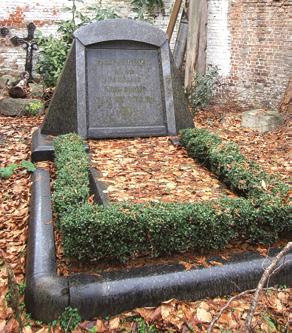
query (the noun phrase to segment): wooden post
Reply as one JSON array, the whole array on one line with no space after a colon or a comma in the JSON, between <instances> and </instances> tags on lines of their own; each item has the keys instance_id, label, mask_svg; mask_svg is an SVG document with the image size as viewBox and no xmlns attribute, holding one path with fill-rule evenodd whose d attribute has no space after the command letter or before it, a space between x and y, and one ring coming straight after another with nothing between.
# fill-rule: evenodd
<instances>
[{"instance_id":1,"label":"wooden post","mask_svg":"<svg viewBox=\"0 0 292 333\"><path fill-rule=\"evenodd\" d=\"M178 14L182 3L182 0L176 0L171 14L169 22L166 33L168 37L169 43L170 41L172 36L176 21L177 21Z\"/></svg>"},{"instance_id":2,"label":"wooden post","mask_svg":"<svg viewBox=\"0 0 292 333\"><path fill-rule=\"evenodd\" d=\"M190 0L189 5L189 22L187 42L186 56L185 77L185 89L189 89L191 85L194 76L195 70L202 74L206 73L205 72L206 62L206 51L207 29L207 18L208 14L207 5L207 0Z\"/></svg>"},{"instance_id":3,"label":"wooden post","mask_svg":"<svg viewBox=\"0 0 292 333\"><path fill-rule=\"evenodd\" d=\"M198 54L197 61L195 65L195 71L196 71L202 75L204 75L206 71L206 60L207 38L208 8L208 4L207 0L203 0L202 2L201 0L200 11L200 18L199 37L199 41Z\"/></svg>"},{"instance_id":4,"label":"wooden post","mask_svg":"<svg viewBox=\"0 0 292 333\"><path fill-rule=\"evenodd\" d=\"M180 22L178 32L174 48L174 50L173 54L175 63L177 68L180 69L183 63L186 48L188 31L188 22L184 9Z\"/></svg>"},{"instance_id":5,"label":"wooden post","mask_svg":"<svg viewBox=\"0 0 292 333\"><path fill-rule=\"evenodd\" d=\"M189 5L189 14L188 16L189 20L188 31L187 44L186 55L185 78L185 82L184 84L186 89L190 88L193 77L194 67L193 67L196 60L197 54L198 43L199 23L199 12L200 0L190 0Z\"/></svg>"}]
</instances>

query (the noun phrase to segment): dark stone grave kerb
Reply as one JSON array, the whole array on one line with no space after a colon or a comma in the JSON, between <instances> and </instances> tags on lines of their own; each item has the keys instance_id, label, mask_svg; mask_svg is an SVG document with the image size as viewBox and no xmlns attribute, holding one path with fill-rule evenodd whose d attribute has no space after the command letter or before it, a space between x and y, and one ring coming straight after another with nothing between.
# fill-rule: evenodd
<instances>
[{"instance_id":1,"label":"dark stone grave kerb","mask_svg":"<svg viewBox=\"0 0 292 333\"><path fill-rule=\"evenodd\" d=\"M50 176L47 170L37 168L32 177L32 194L30 208L29 237L27 256L25 302L27 310L34 319L49 322L55 319L69 306L78 309L83 319L89 319L98 315L112 315L141 306L157 306L160 302L173 298L190 300L227 295L233 292L238 292L256 287L267 262L265 256L256 258L252 255L246 254L242 260L230 261L222 266L216 266L208 268L186 270L182 267L176 266L161 265L150 268L146 271L142 269L136 269L112 274L104 273L97 277L86 274L78 274L65 277L58 276L57 272L52 215L50 185ZM269 285L278 284L292 286L292 256L290 252L281 262L281 269L272 276Z\"/></svg>"}]
</instances>

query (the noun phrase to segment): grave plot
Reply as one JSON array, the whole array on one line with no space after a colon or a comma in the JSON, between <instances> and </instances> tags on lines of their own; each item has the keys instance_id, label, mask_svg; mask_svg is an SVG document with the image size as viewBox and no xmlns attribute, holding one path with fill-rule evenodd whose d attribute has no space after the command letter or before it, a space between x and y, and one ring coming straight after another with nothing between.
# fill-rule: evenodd
<instances>
[{"instance_id":1,"label":"grave plot","mask_svg":"<svg viewBox=\"0 0 292 333\"><path fill-rule=\"evenodd\" d=\"M121 201L125 201L128 190L131 194L131 188L128 183L132 184L132 191L138 191L133 193L130 201L133 203L138 202L148 202L152 200L155 187L158 193L162 193L159 201L166 197L166 200L181 202L178 198L186 199L186 195L187 191L184 189L182 194L176 192L177 187L170 193L165 193L164 188L159 187L159 177L167 177L165 169L160 173L164 166L175 173L170 172L170 177L177 176L179 171L179 177L185 176L187 180L181 185L191 185L195 193L204 191L203 186L204 182L198 182L199 180L190 184L192 177L188 171L192 172L196 168L196 172L201 172L209 186L220 184L217 177L206 179L206 173L210 177L211 173L194 162L194 160L188 157L185 149L175 147L169 142L168 138L152 138L148 139L116 140L90 141L91 152L90 155L96 166L101 166L108 171L105 178L99 178L100 181L110 181L112 185L117 177L120 180L115 182L122 185L117 187L113 197L112 203ZM230 253L243 252L247 250L246 243L240 246L237 241L230 245L228 251L211 251L210 256L210 260L200 256L189 253L180 256L170 257L155 260L147 258L131 258L131 262L127 263L127 267L139 267L147 264L168 263L179 263L185 265L185 267L195 267L198 265L208 266L213 264L220 263L220 257L228 258ZM85 269L91 272L106 270L118 269L123 266L115 263L101 263L93 265L79 265L75 262L71 262L69 266L65 264L59 239L58 245L59 271L66 275L73 272L79 272ZM145 189L140 192L139 191L147 181L146 177L137 172L137 166L143 170L152 170L149 177L152 188L148 198ZM219 198L224 192L219 193L208 191L210 197L206 196L205 197L193 195L193 200L185 200L185 202L193 203L203 199L207 200L211 198ZM186 160L188 168L181 170L175 170L178 165L181 158L183 161L182 165L185 166ZM165 156L165 161L160 161L161 156ZM259 247L258 249L262 254L263 248ZM154 174L154 185L151 183ZM254 250L255 247L250 246L249 249ZM154 173L151 167L151 163L154 168ZM173 166L170 161L174 162Z\"/></svg>"},{"instance_id":2,"label":"grave plot","mask_svg":"<svg viewBox=\"0 0 292 333\"><path fill-rule=\"evenodd\" d=\"M149 138L141 139L89 141L91 165L99 171L99 175L98 180L104 183L107 187L104 191L112 202L130 201L134 203L139 203L151 201L176 202L194 202L204 200L216 199L223 195L235 196L234 194L221 183L214 174L191 158L187 156L187 152L180 146L174 146L168 137L162 138Z\"/></svg>"},{"instance_id":3,"label":"grave plot","mask_svg":"<svg viewBox=\"0 0 292 333\"><path fill-rule=\"evenodd\" d=\"M27 204L27 198L29 194L28 174L17 173L11 180L5 180L2 194L4 200L2 203L6 218L2 232L1 243L1 247L5 251L6 259L16 267L17 281L23 281L24 267L24 256L15 256L15 247L25 246L26 224L19 221L25 221L22 214L28 215ZM5 138L9 140L9 159L5 159L6 144L2 156L6 164L20 162L28 157L29 143L29 137L32 129L35 125L35 120L28 119L32 124L23 126L27 120L19 119L14 119L13 126L10 119L0 118L1 124L1 138ZM196 265L207 266L204 262L204 257L196 257L191 258L191 264L188 262L186 257L184 257L185 262L181 263L188 269L196 268ZM245 243L242 246L243 250L253 250L258 249L264 257L269 253L268 247L260 246L252 247ZM230 248L229 245L224 252L215 251L215 255L222 255L228 258L228 254L236 252L236 248ZM223 298L217 298L210 304L212 310L213 304L217 304L218 309L225 304ZM20 177L26 181L16 193L13 187L19 185L18 180ZM21 144L25 144L25 150L18 150L17 147L17 141ZM171 306L176 306L179 308L186 303L171 302ZM7 201L7 194L14 198L13 207L10 199ZM277 146L276 139L269 145L272 148ZM285 240L275 245L281 247L285 244ZM201 302L197 302L193 303L187 303L190 306L195 306ZM19 231L21 238L18 237L12 230ZM15 153L16 149L21 153L18 157ZM280 153L278 158L282 158L284 155ZM45 163L39 163L40 166L44 167ZM140 266L146 265L141 260ZM149 260L150 265L156 262ZM163 263L174 263L170 260ZM236 129L237 132L242 133L242 130ZM17 138L16 133L22 133ZM117 270L123 267L113 267ZM4 230L10 230L8 239L8 232ZM131 268L130 263L126 267ZM280 132L275 135L282 135ZM140 309L142 314L144 309ZM206 113L206 122L208 117ZM162 307L168 307L167 304ZM253 147L253 142L250 146ZM102 273L99 270L98 274ZM241 300L239 304L243 303ZM178 258L178 261L182 258ZM248 307L248 301L246 303Z\"/></svg>"},{"instance_id":4,"label":"grave plot","mask_svg":"<svg viewBox=\"0 0 292 333\"><path fill-rule=\"evenodd\" d=\"M54 205L59 216L66 255L85 261L95 259L114 259L124 260L138 254L154 256L186 251L197 248L218 248L236 238L240 235L258 241L275 239L281 231L288 230L287 208L280 197L285 194L285 186L262 171L243 157L234 145L222 142L219 137L213 135L204 130L186 130L180 140L191 155L205 161L218 176L223 178L229 186L248 198L235 198L191 204L175 203L134 204L124 203L120 205L112 203L105 207L94 205L89 199L88 160L82 141L75 135L70 135L57 139L55 147L57 174L54 197ZM256 281L262 270L262 259L257 257L243 262L239 261L211 268L185 270L186 267L168 266L145 267L139 270L114 272L88 276L83 274L77 277L70 276L57 279L57 294L64 288L68 278L71 304L77 307L85 319L105 311L117 312L130 307L154 304L157 299L168 297L174 294L183 299L200 297L197 293L209 293L230 290L236 281L236 285L245 288ZM50 195L48 193L49 177L40 169L35 176L33 191L33 200L43 207L49 206ZM31 304L31 293L38 291L30 285L27 294L27 303L34 315L42 316L39 310L43 298L38 299L38 309L34 309L37 303ZM36 235L35 249L42 253L44 245L36 241L38 237L44 238L45 233L53 235L52 226L43 222L41 228L51 228ZM45 265L46 274L56 268L51 259L53 248L52 238L50 238L50 251L45 253L49 264ZM44 216L39 216L39 208L34 213L35 223L39 224L38 219L52 219L51 213L44 209ZM289 283L289 267L281 273L281 279ZM210 277L213 285L217 276L216 291L209 287ZM67 298L58 297L61 309ZM231 169L224 159L235 162ZM32 276L37 282L40 274L36 272ZM269 190L259 185L264 181ZM203 284L202 290L194 287L199 284ZM35 264L30 270L37 270ZM101 289L107 292L99 294ZM43 181L48 185L40 185ZM83 304L85 297L87 304Z\"/></svg>"},{"instance_id":5,"label":"grave plot","mask_svg":"<svg viewBox=\"0 0 292 333\"><path fill-rule=\"evenodd\" d=\"M287 208L284 201L286 186L262 171L242 155L234 144L226 143L216 136L203 130L193 129L192 117L187 109L177 73L173 67L167 39L164 33L147 24L130 20L111 20L87 25L74 32L75 38L60 80L44 122L33 138L32 158L36 161L55 158L57 173L53 194L50 190L51 177L47 170L39 167L35 172L33 178L26 278L27 285L25 297L27 308L35 318L45 321L55 319L68 305L78 309L83 318L116 313L139 306L151 306L169 298L196 299L203 297L227 294L236 291L254 287L263 271L264 258L259 256L228 260L221 266L187 269L182 265L163 265L149 266L139 269L61 276L57 275L52 204L62 234L64 250L67 256L85 263L100 260L115 260L124 261L140 256L155 257L190 251L216 249L221 248L238 239L250 239L255 242L272 242L279 237L279 233L288 229ZM140 203L104 201L102 189L89 168L89 159L82 138L117 138L177 135L182 128L181 143L191 156L203 164L233 191L240 196L194 202L150 202ZM289 261L272 281L290 284ZM57 138L52 146L52 135L64 134L69 132L77 132ZM97 205L94 201L108 205Z\"/></svg>"}]
</instances>

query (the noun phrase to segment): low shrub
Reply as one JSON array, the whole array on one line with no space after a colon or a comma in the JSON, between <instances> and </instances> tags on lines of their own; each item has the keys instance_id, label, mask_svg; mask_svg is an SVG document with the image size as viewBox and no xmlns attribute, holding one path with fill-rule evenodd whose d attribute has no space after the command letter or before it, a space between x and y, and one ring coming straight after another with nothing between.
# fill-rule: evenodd
<instances>
[{"instance_id":1,"label":"low shrub","mask_svg":"<svg viewBox=\"0 0 292 333\"><path fill-rule=\"evenodd\" d=\"M286 185L260 170L258 166L246 159L235 144L225 143L217 136L204 130L194 129L182 131L181 141L190 155L204 163L232 188L246 197L233 199L227 198L205 202L184 204L185 203L112 204L106 207L93 205L88 202L89 194L89 162L82 140L75 134L62 135L54 141L55 149L57 173L53 203L59 218L59 225L63 238L63 245L65 254L83 261L105 259L112 259L124 261L129 258L144 255L157 256L199 249L215 249L222 248L232 240L240 238L248 239L254 242L270 243L276 240L280 232L289 229L289 207L285 205Z\"/></svg>"},{"instance_id":2,"label":"low shrub","mask_svg":"<svg viewBox=\"0 0 292 333\"><path fill-rule=\"evenodd\" d=\"M36 169L35 165L32 162L24 160L22 161L21 161L20 165L15 163L7 165L6 167L1 167L0 170L0 179L3 178L9 178L17 171L21 171L22 173L29 172L34 172Z\"/></svg>"},{"instance_id":3,"label":"low shrub","mask_svg":"<svg viewBox=\"0 0 292 333\"><path fill-rule=\"evenodd\" d=\"M214 94L214 89L217 83L218 83L219 75L218 67L214 67L210 66L207 70L206 74L204 75L197 73L195 75L190 88L186 92L187 97L190 105L194 113L199 109L206 107L210 102Z\"/></svg>"},{"instance_id":4,"label":"low shrub","mask_svg":"<svg viewBox=\"0 0 292 333\"><path fill-rule=\"evenodd\" d=\"M65 333L73 331L81 321L81 317L77 309L76 308L66 307L63 313L59 316L59 320L60 326Z\"/></svg>"},{"instance_id":5,"label":"low shrub","mask_svg":"<svg viewBox=\"0 0 292 333\"><path fill-rule=\"evenodd\" d=\"M207 167L215 174L233 191L243 196L255 199L267 194L279 196L284 199L288 192L288 186L279 180L279 178L266 173L254 162L249 160L240 153L239 146L232 142L223 142L221 138L216 135L211 133L205 129L190 129L182 130L180 134L181 143L186 149L188 153L192 158L196 159Z\"/></svg>"},{"instance_id":6,"label":"low shrub","mask_svg":"<svg viewBox=\"0 0 292 333\"><path fill-rule=\"evenodd\" d=\"M82 139L77 134L66 134L68 135L61 136L54 142L55 154L55 161L57 172L57 177L54 186L55 190L53 194L53 201L55 210L59 216L62 216L74 209L78 206L82 206L87 200L89 196L89 185L88 166L89 164L88 157L85 151Z\"/></svg>"},{"instance_id":7,"label":"low shrub","mask_svg":"<svg viewBox=\"0 0 292 333\"><path fill-rule=\"evenodd\" d=\"M66 255L82 260L99 259L116 259L123 261L131 257L146 255L153 257L197 249L218 249L229 243L236 236L228 213L216 210L212 203L180 204L149 203L148 205L134 204L113 204L105 208L87 204L72 210L61 218L61 229L64 236L63 244Z\"/></svg>"}]
</instances>

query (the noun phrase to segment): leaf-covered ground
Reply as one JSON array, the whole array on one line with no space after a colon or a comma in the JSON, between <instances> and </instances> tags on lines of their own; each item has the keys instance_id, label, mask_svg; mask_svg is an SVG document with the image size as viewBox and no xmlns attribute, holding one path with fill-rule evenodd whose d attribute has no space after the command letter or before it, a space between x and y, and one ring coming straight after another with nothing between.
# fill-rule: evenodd
<instances>
[{"instance_id":1,"label":"leaf-covered ground","mask_svg":"<svg viewBox=\"0 0 292 333\"><path fill-rule=\"evenodd\" d=\"M121 201L128 200L134 202L156 201L191 202L218 198L222 194L232 196L233 194L224 187L212 173L192 159L188 157L185 150L172 144L169 138L153 138L118 140L102 140L98 141L90 140L91 159L93 166L101 172L99 179L107 185L106 193L111 201ZM219 109L214 109L210 112L202 111L196 115L196 126L207 128L215 132L225 139L233 141L239 144L243 153L249 158L254 160L262 166L267 172L280 174L283 180L288 180L289 174L289 162L287 158L289 149L288 138L288 119L281 130L263 134L249 129L240 127L240 113L231 112L226 114Z\"/></svg>"},{"instance_id":2,"label":"leaf-covered ground","mask_svg":"<svg viewBox=\"0 0 292 333\"><path fill-rule=\"evenodd\" d=\"M120 201L143 202L148 201L181 202L193 202L203 200L217 199L221 194L229 195L233 195L228 189L223 186L213 174L190 158L184 149L171 143L170 139L166 137L153 138L97 141L90 140L91 161L94 167L100 171L102 176L98 179L107 185L106 193L111 201Z\"/></svg>"},{"instance_id":3,"label":"leaf-covered ground","mask_svg":"<svg viewBox=\"0 0 292 333\"><path fill-rule=\"evenodd\" d=\"M203 200L218 196L226 191L209 172L189 159L181 148L176 148L164 138L132 140L131 150L121 141L108 140L90 144L101 150L93 160L103 172L103 178L111 183L113 191L109 191L110 195L118 200L120 192L124 199L143 201L146 197L156 200L174 201L179 199L183 201ZM12 312L4 298L8 290L5 262L13 268L17 283L23 284L27 234L28 208L30 193L30 175L19 166L10 179L1 179L0 196L0 258L0 333L18 332L18 325ZM226 298L216 298L192 302L168 301L155 308L142 308L110 318L99 318L93 321L81 323L74 331L83 332L205 332L211 319L226 302ZM219 108L198 113L196 117L197 126L206 127L218 133L225 138L237 142L247 156L257 161L266 171L278 173L287 183L289 175L288 152L288 119L280 129L266 134L261 134L240 127L240 114L235 112L226 112ZM29 160L30 156L31 133L36 126L41 123L41 118L18 118L0 117L0 168L12 164L19 164L24 160ZM262 295L254 320L257 332L283 332L289 316L289 298L290 288L277 291L269 291ZM252 298L248 295L235 301L220 319L214 332L239 332ZM31 320L22 311L22 319L25 324L25 332L48 332L48 326ZM230 247L229 252L248 248L248 244ZM137 189L136 182L147 182L142 191ZM268 254L268 249L261 246L256 248L263 254ZM199 263L204 264L205 257L195 257ZM192 260L184 260L186 267L192 264ZM58 323L54 332L62 331ZM107 154L113 157L113 161L108 162ZM120 177L118 182L111 180L115 176ZM151 172L156 181L152 181ZM135 172L135 165L139 167ZM159 183L158 179L165 180Z\"/></svg>"}]
</instances>

